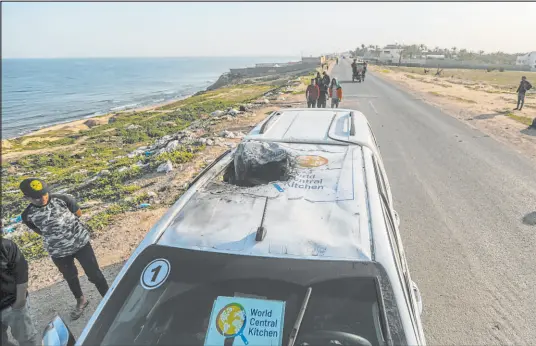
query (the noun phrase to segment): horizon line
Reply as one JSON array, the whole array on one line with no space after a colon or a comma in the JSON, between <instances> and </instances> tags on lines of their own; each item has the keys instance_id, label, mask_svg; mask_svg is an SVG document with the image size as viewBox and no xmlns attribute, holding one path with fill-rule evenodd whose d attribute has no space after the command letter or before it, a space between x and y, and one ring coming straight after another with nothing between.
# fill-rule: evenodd
<instances>
[{"instance_id":1,"label":"horizon line","mask_svg":"<svg viewBox=\"0 0 536 346\"><path fill-rule=\"evenodd\" d=\"M292 57L300 57L303 55L297 54L292 54L284 55L286 54L272 55L265 55L259 54L261 55L195 55L187 56L189 55L179 56L102 56L94 57L88 56L58 57L2 57L1 60L32 60L73 59L127 59L162 58L162 59L169 58L252 58L263 57L261 58L274 57L274 58L281 57L285 58ZM321 54L320 56L326 54Z\"/></svg>"}]
</instances>

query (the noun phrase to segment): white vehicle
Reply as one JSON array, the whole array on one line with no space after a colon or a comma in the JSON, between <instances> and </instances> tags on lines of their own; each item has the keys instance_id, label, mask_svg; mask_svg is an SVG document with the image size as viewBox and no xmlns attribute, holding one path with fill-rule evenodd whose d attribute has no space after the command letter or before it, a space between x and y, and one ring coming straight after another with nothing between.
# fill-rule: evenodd
<instances>
[{"instance_id":1,"label":"white vehicle","mask_svg":"<svg viewBox=\"0 0 536 346\"><path fill-rule=\"evenodd\" d=\"M187 191L150 231L124 266L77 341L77 345L326 345L331 344L357 346L382 345L426 345L420 318L422 306L419 290L410 277L398 229L399 219L394 209L390 189L376 142L365 116L357 111L342 109L286 109L274 113L252 130L237 148L224 154L198 176ZM64 323L57 317L45 332L46 345L66 345L74 341ZM252 158L262 166L242 164ZM239 180L249 175L250 181Z\"/></svg>"}]
</instances>

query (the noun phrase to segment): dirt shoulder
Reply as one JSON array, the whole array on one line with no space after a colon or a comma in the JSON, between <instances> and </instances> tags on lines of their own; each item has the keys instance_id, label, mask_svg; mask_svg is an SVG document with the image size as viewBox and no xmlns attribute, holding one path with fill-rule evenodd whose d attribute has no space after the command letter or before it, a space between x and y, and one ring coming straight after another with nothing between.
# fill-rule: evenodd
<instances>
[{"instance_id":1,"label":"dirt shoulder","mask_svg":"<svg viewBox=\"0 0 536 346\"><path fill-rule=\"evenodd\" d=\"M516 85L510 85L519 77L507 75L511 72L496 72L488 74L484 71L477 73L470 70L459 70L445 74L439 77L432 75L437 71L433 68L428 75L424 75L421 69L374 66L370 69L378 76L402 86L417 97L441 109L450 115L510 146L526 156L536 160L536 129L527 128L533 118L536 118L536 93L528 93L525 100L525 106L521 112L512 110L516 107L517 97L515 91ZM536 73L527 72L527 78L536 82Z\"/></svg>"}]
</instances>

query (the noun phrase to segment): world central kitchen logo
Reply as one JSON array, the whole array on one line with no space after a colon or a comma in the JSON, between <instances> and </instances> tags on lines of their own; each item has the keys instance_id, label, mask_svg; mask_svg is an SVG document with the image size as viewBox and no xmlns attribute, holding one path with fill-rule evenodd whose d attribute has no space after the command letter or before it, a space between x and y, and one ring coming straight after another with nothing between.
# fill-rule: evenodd
<instances>
[{"instance_id":1,"label":"world central kitchen logo","mask_svg":"<svg viewBox=\"0 0 536 346\"><path fill-rule=\"evenodd\" d=\"M248 338L273 338L278 339L280 331L280 321L274 315L272 309L263 309L251 308L247 311L241 304L233 302L226 305L218 312L215 322L218 333L225 337L226 339L240 337L245 346L249 344Z\"/></svg>"}]
</instances>

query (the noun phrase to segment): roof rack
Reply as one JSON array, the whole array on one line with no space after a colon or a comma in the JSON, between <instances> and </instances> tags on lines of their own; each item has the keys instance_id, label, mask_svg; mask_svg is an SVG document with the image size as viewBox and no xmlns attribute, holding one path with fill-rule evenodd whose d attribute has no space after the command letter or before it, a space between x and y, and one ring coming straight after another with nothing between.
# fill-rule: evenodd
<instances>
[{"instance_id":1,"label":"roof rack","mask_svg":"<svg viewBox=\"0 0 536 346\"><path fill-rule=\"evenodd\" d=\"M271 121L274 116L279 115L280 115L280 112L278 111L274 111L270 116L262 125L260 129L259 134L264 134L267 126L270 121Z\"/></svg>"},{"instance_id":2,"label":"roof rack","mask_svg":"<svg viewBox=\"0 0 536 346\"><path fill-rule=\"evenodd\" d=\"M351 121L350 128L350 134L351 136L355 136L355 127L354 116L354 112L350 112L350 123Z\"/></svg>"}]
</instances>

